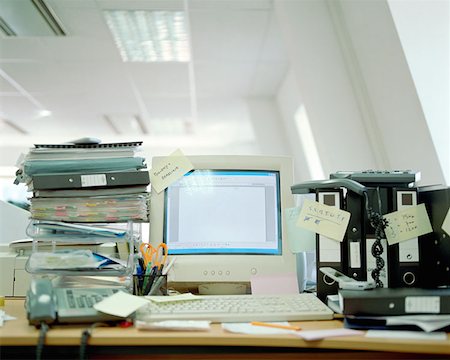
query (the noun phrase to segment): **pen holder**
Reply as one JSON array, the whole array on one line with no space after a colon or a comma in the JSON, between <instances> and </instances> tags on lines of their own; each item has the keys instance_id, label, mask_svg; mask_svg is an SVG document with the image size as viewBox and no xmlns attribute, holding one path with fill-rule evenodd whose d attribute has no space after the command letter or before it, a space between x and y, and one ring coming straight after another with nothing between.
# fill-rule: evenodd
<instances>
[{"instance_id":1,"label":"pen holder","mask_svg":"<svg viewBox=\"0 0 450 360\"><path fill-rule=\"evenodd\" d=\"M133 282L134 285L133 290L133 294L140 296L153 295L162 296L167 295L167 275L156 275L156 276L149 274L144 274L140 275L133 275Z\"/></svg>"}]
</instances>

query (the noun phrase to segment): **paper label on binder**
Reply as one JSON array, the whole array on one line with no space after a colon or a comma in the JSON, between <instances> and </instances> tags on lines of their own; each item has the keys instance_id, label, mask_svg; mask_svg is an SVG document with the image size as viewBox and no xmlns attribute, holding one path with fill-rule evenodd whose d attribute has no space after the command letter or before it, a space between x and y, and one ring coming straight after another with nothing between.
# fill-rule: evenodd
<instances>
[{"instance_id":1,"label":"paper label on binder","mask_svg":"<svg viewBox=\"0 0 450 360\"><path fill-rule=\"evenodd\" d=\"M335 207L322 204L318 202L307 199L305 200L297 222L297 226L301 227L327 237L336 241L342 242L350 219L350 213Z\"/></svg>"},{"instance_id":2,"label":"paper label on binder","mask_svg":"<svg viewBox=\"0 0 450 360\"><path fill-rule=\"evenodd\" d=\"M150 171L150 177L151 183L153 187L156 191L158 193L165 189L171 184L182 177L186 173L194 168L192 164L186 156L182 153L180 149L177 150L153 166L153 167Z\"/></svg>"},{"instance_id":3,"label":"paper label on binder","mask_svg":"<svg viewBox=\"0 0 450 360\"><path fill-rule=\"evenodd\" d=\"M107 184L106 174L95 174L91 175L81 175L81 187L85 187L106 186Z\"/></svg>"},{"instance_id":4,"label":"paper label on binder","mask_svg":"<svg viewBox=\"0 0 450 360\"><path fill-rule=\"evenodd\" d=\"M442 225L442 229L449 235L450 235L450 207L448 211Z\"/></svg>"},{"instance_id":5,"label":"paper label on binder","mask_svg":"<svg viewBox=\"0 0 450 360\"><path fill-rule=\"evenodd\" d=\"M420 204L417 206L412 206L405 209L387 214L382 217L389 222L384 231L389 245L391 245L407 240L432 232L431 224L424 204Z\"/></svg>"}]
</instances>

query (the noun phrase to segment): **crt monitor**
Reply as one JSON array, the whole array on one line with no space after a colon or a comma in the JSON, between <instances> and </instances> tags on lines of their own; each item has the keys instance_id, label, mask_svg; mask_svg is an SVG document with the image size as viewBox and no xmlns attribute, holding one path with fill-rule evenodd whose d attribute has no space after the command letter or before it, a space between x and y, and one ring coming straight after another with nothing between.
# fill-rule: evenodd
<instances>
[{"instance_id":1,"label":"crt monitor","mask_svg":"<svg viewBox=\"0 0 450 360\"><path fill-rule=\"evenodd\" d=\"M295 257L289 250L286 238L284 220L284 209L293 206L293 200L290 190L293 180L292 160L287 157L216 155L212 156L190 156L194 169L158 194L152 188L150 216L150 242L155 245L164 240L169 249L169 259L175 255L177 258L167 280L175 287L196 289L199 285L224 287L235 284L244 287L249 293L250 276L260 274L295 273ZM162 158L154 157L152 163L157 163Z\"/></svg>"}]
</instances>

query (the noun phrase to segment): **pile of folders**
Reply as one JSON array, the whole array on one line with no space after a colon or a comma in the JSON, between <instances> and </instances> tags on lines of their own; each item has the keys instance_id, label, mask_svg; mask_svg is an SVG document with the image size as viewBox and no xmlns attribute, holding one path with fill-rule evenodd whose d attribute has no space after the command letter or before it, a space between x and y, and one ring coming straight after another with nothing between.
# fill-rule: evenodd
<instances>
[{"instance_id":1,"label":"pile of folders","mask_svg":"<svg viewBox=\"0 0 450 360\"><path fill-rule=\"evenodd\" d=\"M99 222L147 222L149 212L147 187L150 182L148 172L146 168L145 158L138 155L142 150L142 142L110 143L79 143L78 142L63 144L35 145L22 160L16 175L16 183L25 183L33 195L30 201L31 219L42 220L94 223Z\"/></svg>"}]
</instances>

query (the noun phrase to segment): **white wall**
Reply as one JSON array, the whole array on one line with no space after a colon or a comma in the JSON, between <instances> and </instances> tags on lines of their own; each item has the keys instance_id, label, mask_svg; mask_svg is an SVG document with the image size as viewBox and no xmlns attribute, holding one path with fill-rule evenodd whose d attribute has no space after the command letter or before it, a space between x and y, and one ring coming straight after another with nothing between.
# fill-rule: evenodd
<instances>
[{"instance_id":1,"label":"white wall","mask_svg":"<svg viewBox=\"0 0 450 360\"><path fill-rule=\"evenodd\" d=\"M450 2L442 0L413 1L388 0L393 17L417 91L443 170L447 184L450 184Z\"/></svg>"},{"instance_id":2,"label":"white wall","mask_svg":"<svg viewBox=\"0 0 450 360\"><path fill-rule=\"evenodd\" d=\"M403 52L387 3L381 0L377 1L309 1L277 0L275 6L289 54L293 76L300 96L298 106L304 104L310 120L325 174L340 170L381 169L411 169L421 171L423 184L443 183L444 177ZM281 109L283 116L288 112Z\"/></svg>"}]
</instances>

